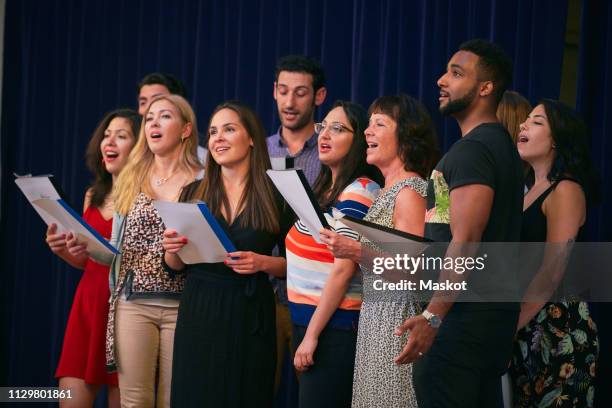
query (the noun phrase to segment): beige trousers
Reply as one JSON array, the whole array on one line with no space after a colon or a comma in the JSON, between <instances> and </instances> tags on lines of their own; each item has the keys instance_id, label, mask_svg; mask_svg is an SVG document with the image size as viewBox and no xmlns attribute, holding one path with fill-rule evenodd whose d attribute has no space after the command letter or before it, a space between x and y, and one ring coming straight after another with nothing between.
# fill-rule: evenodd
<instances>
[{"instance_id":1,"label":"beige trousers","mask_svg":"<svg viewBox=\"0 0 612 408\"><path fill-rule=\"evenodd\" d=\"M169 408L172 371L172 358L174 338L178 307L168 307L139 304L118 299L115 321L116 351L119 384L121 400L121 407L126 408L136 407L141 408ZM157 396L154 395L157 387Z\"/></svg>"}]
</instances>

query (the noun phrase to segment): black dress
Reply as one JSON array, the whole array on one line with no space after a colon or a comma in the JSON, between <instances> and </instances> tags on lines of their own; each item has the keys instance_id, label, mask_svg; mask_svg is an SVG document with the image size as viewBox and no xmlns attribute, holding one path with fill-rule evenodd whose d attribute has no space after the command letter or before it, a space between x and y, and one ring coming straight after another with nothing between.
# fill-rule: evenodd
<instances>
[{"instance_id":1,"label":"black dress","mask_svg":"<svg viewBox=\"0 0 612 408\"><path fill-rule=\"evenodd\" d=\"M250 275L240 275L222 263L187 265L184 271L187 275L178 314L174 343L171 400L172 407L271 407L273 403L273 396L276 350L275 304L272 288L266 273L260 272ZM281 231L277 234L240 227L241 213L230 226L222 217L217 220L237 249L270 255L277 244L282 244L287 231L293 223L292 213L279 203L281 210Z\"/></svg>"},{"instance_id":2,"label":"black dress","mask_svg":"<svg viewBox=\"0 0 612 408\"><path fill-rule=\"evenodd\" d=\"M549 302L543 308L527 325L517 333L510 372L512 377L514 390L513 397L515 407L593 407L594 380L599 348L596 326L589 314L589 308L586 302L572 299L554 303ZM524 211L521 238L521 242L546 242L547 220L541 209L542 203L554 189L560 180L546 190Z\"/></svg>"}]
</instances>

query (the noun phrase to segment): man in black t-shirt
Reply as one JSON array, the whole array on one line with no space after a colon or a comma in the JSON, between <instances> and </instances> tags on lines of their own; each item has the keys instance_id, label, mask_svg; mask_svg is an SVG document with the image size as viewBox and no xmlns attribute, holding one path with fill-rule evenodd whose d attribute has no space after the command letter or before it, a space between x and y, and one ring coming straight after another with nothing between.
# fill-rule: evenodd
<instances>
[{"instance_id":1,"label":"man in black t-shirt","mask_svg":"<svg viewBox=\"0 0 612 408\"><path fill-rule=\"evenodd\" d=\"M459 245L463 243L496 242L519 242L522 211L522 180L520 159L508 133L497 121L496 112L498 102L511 80L512 62L498 46L481 40L472 40L463 44L448 63L446 73L437 81L440 88L439 107L441 114L454 116L461 129L462 139L455 143L437 165L429 181L425 235L436 242L450 242L445 257L475 256L477 245ZM409 331L408 343L395 362L400 364L413 362L413 381L420 408L435 407L497 407L501 400L501 375L509 362L519 309L518 303L462 303L461 293L435 292L423 314L406 320L397 330L396 335ZM470 285L475 277L458 274L452 269L443 269L438 280L465 281ZM483 273L496 272L488 264Z\"/></svg>"}]
</instances>

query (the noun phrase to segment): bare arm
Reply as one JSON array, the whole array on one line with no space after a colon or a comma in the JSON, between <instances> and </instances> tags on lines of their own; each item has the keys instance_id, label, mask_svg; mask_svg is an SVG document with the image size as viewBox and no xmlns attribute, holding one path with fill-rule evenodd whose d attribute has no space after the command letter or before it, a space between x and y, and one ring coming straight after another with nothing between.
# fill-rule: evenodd
<instances>
[{"instance_id":1,"label":"bare arm","mask_svg":"<svg viewBox=\"0 0 612 408\"><path fill-rule=\"evenodd\" d=\"M301 371L314 364L313 356L317 346L319 336L329 321L334 312L337 310L355 272L357 265L351 260L335 258L334 262L334 266L326 282L319 302L307 328L304 338L296 351L294 359L294 364L297 369Z\"/></svg>"},{"instance_id":2,"label":"bare arm","mask_svg":"<svg viewBox=\"0 0 612 408\"><path fill-rule=\"evenodd\" d=\"M426 205L426 199L409 187L404 187L398 194L395 201L393 216L393 224L395 229L415 235L420 236L424 235Z\"/></svg>"},{"instance_id":3,"label":"bare arm","mask_svg":"<svg viewBox=\"0 0 612 408\"><path fill-rule=\"evenodd\" d=\"M445 257L455 258L473 256L474 246L465 247L457 244L480 242L481 238L490 216L495 191L491 187L482 184L470 184L450 190L450 227L452 235L452 240ZM428 325L426 319L420 315L407 319L394 333L399 336L410 329L410 334L403 350L395 359L396 364L403 364L415 361L419 355L428 351L438 331ZM426 309L441 318L445 316L453 305L458 293L436 291ZM467 273L461 274L456 273L452 270L443 269L440 274L440 281L449 280L453 282L465 281Z\"/></svg>"},{"instance_id":4,"label":"bare arm","mask_svg":"<svg viewBox=\"0 0 612 408\"><path fill-rule=\"evenodd\" d=\"M578 184L568 179L560 182L553 192L546 198L542 206L547 223L547 233L546 242L560 245L547 245L540 269L526 291L525 300L521 305L521 311L518 324L518 329L524 327L542 308L562 280L565 269L566 251L568 247L559 244L574 242L580 227L584 224L586 216L586 201L584 193Z\"/></svg>"},{"instance_id":5,"label":"bare arm","mask_svg":"<svg viewBox=\"0 0 612 408\"><path fill-rule=\"evenodd\" d=\"M446 257L467 257L474 256L475 246L465 247L458 244L480 242L489 219L494 197L494 191L490 186L479 184L471 184L453 189L450 193L450 226L452 238ZM452 306L458 293L454 291L449 292L435 292L427 309L431 312L443 318ZM439 281L449 280L453 282L460 282L466 280L469 273L457 274L454 270L442 269ZM440 301L441 298L451 301Z\"/></svg>"}]
</instances>

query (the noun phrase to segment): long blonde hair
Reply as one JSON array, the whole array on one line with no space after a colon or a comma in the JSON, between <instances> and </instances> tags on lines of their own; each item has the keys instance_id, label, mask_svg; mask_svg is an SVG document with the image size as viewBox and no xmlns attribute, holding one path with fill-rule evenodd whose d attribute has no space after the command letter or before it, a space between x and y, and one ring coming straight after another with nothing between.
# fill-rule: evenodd
<instances>
[{"instance_id":1,"label":"long blonde hair","mask_svg":"<svg viewBox=\"0 0 612 408\"><path fill-rule=\"evenodd\" d=\"M182 97L178 95L162 95L154 99L149 106L143 117L137 143L130 153L127 164L114 184L113 195L116 211L120 214L125 216L130 210L138 194L142 192L150 196L154 195L147 177L154 162L154 154L149 148L145 134L145 118L151 106L158 101L166 100L176 107L184 124L191 123L192 127L191 132L181 143L181 150L179 158L179 167L189 173L194 168L202 168L197 156L198 137L197 124L195 114L189 103Z\"/></svg>"}]
</instances>

